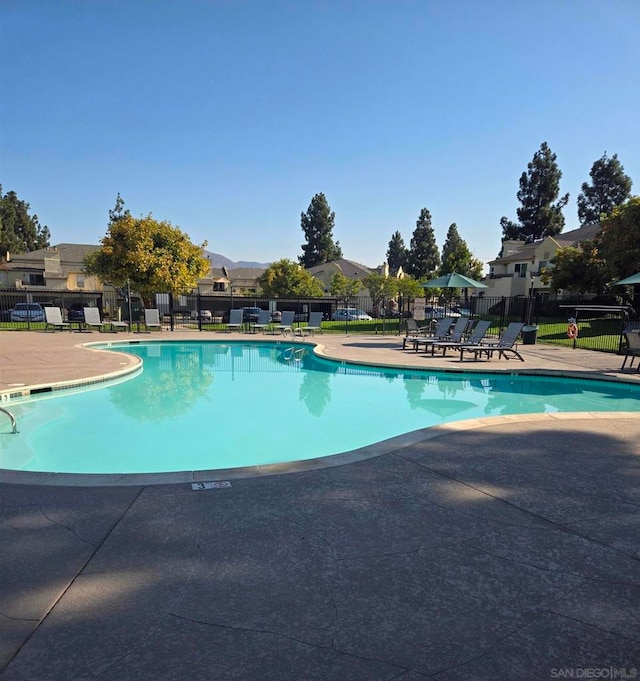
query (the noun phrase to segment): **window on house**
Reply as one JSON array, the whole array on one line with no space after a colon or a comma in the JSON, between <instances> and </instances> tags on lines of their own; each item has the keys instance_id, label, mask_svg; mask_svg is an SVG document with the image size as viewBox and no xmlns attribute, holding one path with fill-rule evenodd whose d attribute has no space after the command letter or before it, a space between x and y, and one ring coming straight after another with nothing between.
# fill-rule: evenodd
<instances>
[{"instance_id":1,"label":"window on house","mask_svg":"<svg viewBox=\"0 0 640 681\"><path fill-rule=\"evenodd\" d=\"M79 274L77 275L76 276L76 282L77 288L84 288L85 286L85 275Z\"/></svg>"},{"instance_id":2,"label":"window on house","mask_svg":"<svg viewBox=\"0 0 640 681\"><path fill-rule=\"evenodd\" d=\"M43 273L30 273L28 277L28 284L36 286L44 286L45 284L44 277Z\"/></svg>"},{"instance_id":3,"label":"window on house","mask_svg":"<svg viewBox=\"0 0 640 681\"><path fill-rule=\"evenodd\" d=\"M526 277L527 273L527 263L517 263L514 267L514 271L516 276L518 276L522 278Z\"/></svg>"},{"instance_id":4,"label":"window on house","mask_svg":"<svg viewBox=\"0 0 640 681\"><path fill-rule=\"evenodd\" d=\"M225 290L225 286L224 282L214 282L213 285L213 291L224 292Z\"/></svg>"}]
</instances>

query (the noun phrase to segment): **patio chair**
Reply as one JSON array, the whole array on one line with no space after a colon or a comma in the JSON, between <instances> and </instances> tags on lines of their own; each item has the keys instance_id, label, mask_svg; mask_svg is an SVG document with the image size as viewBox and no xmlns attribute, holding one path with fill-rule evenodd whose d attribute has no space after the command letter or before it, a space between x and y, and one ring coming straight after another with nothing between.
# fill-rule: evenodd
<instances>
[{"instance_id":1,"label":"patio chair","mask_svg":"<svg viewBox=\"0 0 640 681\"><path fill-rule=\"evenodd\" d=\"M425 324L419 325L417 320L413 318L408 318L405 320L406 326L406 335L409 336L425 334L430 332L432 328L429 323ZM425 319L420 321L426 321Z\"/></svg>"},{"instance_id":2,"label":"patio chair","mask_svg":"<svg viewBox=\"0 0 640 681\"><path fill-rule=\"evenodd\" d=\"M475 346L467 345L462 345L458 348L460 351L460 361L462 361L465 352L473 353L475 361L483 354L487 355L487 359L491 359L494 353L498 353L498 358L510 359L509 353L516 357L521 361L525 361L515 347L518 338L525 324L512 321L507 327L496 342L481 343Z\"/></svg>"},{"instance_id":3,"label":"patio chair","mask_svg":"<svg viewBox=\"0 0 640 681\"><path fill-rule=\"evenodd\" d=\"M486 334L491 325L491 321L481 320L476 323L467 339L464 341L459 342L447 341L441 341L435 342L431 345L432 349L432 355L434 355L436 348L442 348L444 357L448 349L458 350L463 346L468 349L480 345L483 341Z\"/></svg>"},{"instance_id":4,"label":"patio chair","mask_svg":"<svg viewBox=\"0 0 640 681\"><path fill-rule=\"evenodd\" d=\"M284 335L289 332L293 335L293 330L292 328L295 316L295 311L282 311L281 323L273 327L274 334L277 331Z\"/></svg>"},{"instance_id":5,"label":"patio chair","mask_svg":"<svg viewBox=\"0 0 640 681\"><path fill-rule=\"evenodd\" d=\"M309 315L309 319L308 324L304 327L300 327L294 330L294 333L303 337L305 334L314 335L316 331L323 333L321 326L323 316L323 312L311 312Z\"/></svg>"},{"instance_id":6,"label":"patio chair","mask_svg":"<svg viewBox=\"0 0 640 681\"><path fill-rule=\"evenodd\" d=\"M428 347L433 346L434 343L448 341L455 343L461 343L469 325L470 319L467 317L458 317L452 329L448 329L443 338L432 337L420 338L415 341L414 348L417 352L419 345L425 345L425 353Z\"/></svg>"},{"instance_id":7,"label":"patio chair","mask_svg":"<svg viewBox=\"0 0 640 681\"><path fill-rule=\"evenodd\" d=\"M230 311L229 322L226 326L228 332L231 332L233 330L242 330L243 326L243 309L233 309Z\"/></svg>"},{"instance_id":8,"label":"patio chair","mask_svg":"<svg viewBox=\"0 0 640 681\"><path fill-rule=\"evenodd\" d=\"M71 332L71 325L68 323L63 321L60 308L56 307L44 307L45 319L45 331L51 330L55 332L55 330L62 330L67 329Z\"/></svg>"},{"instance_id":9,"label":"patio chair","mask_svg":"<svg viewBox=\"0 0 640 681\"><path fill-rule=\"evenodd\" d=\"M629 368L632 368L635 357L640 357L640 333L636 331L629 331L623 334L626 341L626 352L621 369L622 372L625 368L627 360L630 359ZM640 360L636 368L636 373L640 372Z\"/></svg>"},{"instance_id":10,"label":"patio chair","mask_svg":"<svg viewBox=\"0 0 640 681\"><path fill-rule=\"evenodd\" d=\"M119 329L126 331L129 329L129 325L127 322L110 320L108 323L111 327L113 332L117 333Z\"/></svg>"},{"instance_id":11,"label":"patio chair","mask_svg":"<svg viewBox=\"0 0 640 681\"><path fill-rule=\"evenodd\" d=\"M159 312L157 309L144 309L144 320L145 330L149 331L152 329L157 329L162 331L162 325L160 321Z\"/></svg>"},{"instance_id":12,"label":"patio chair","mask_svg":"<svg viewBox=\"0 0 640 681\"><path fill-rule=\"evenodd\" d=\"M433 331L429 331L426 327L420 327L417 332L412 335L408 334L404 337L402 350L406 349L407 343L411 343L414 350L417 350L417 341L428 337L434 339L442 340L446 339L450 328L454 318L446 317L437 322L436 326Z\"/></svg>"},{"instance_id":13,"label":"patio chair","mask_svg":"<svg viewBox=\"0 0 640 681\"><path fill-rule=\"evenodd\" d=\"M257 322L252 323L250 327L252 332L256 333L259 331L263 332L271 327L271 314L270 310L262 310L262 308L258 314L258 318Z\"/></svg>"},{"instance_id":14,"label":"patio chair","mask_svg":"<svg viewBox=\"0 0 640 681\"><path fill-rule=\"evenodd\" d=\"M103 322L100 317L100 313L98 307L84 307L83 310L85 327L90 330L97 328L101 332L106 327L112 325L109 323Z\"/></svg>"}]
</instances>

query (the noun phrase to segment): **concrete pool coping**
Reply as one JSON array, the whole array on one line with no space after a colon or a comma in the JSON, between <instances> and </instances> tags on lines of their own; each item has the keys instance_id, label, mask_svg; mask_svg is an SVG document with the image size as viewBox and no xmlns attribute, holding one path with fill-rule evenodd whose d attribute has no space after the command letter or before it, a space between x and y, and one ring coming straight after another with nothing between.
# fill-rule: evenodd
<instances>
[{"instance_id":1,"label":"concrete pool coping","mask_svg":"<svg viewBox=\"0 0 640 681\"><path fill-rule=\"evenodd\" d=\"M313 344L316 353L334 361L408 369L434 370L445 372L473 372L555 376L632 383L640 383L640 377L633 368L624 373L611 368L615 355L555 346L532 345L518 348L526 361L499 359L460 362L455 355L443 357L402 349L401 336L351 336L323 335L288 338L243 333L205 334L198 332L92 334L92 339L79 343L72 333L44 334L40 332L2 334L3 369L0 380L0 403L9 409L12 402L32 394L93 385L124 377L139 370L142 363L140 359L127 353L117 353L117 346L150 342L201 342L302 343ZM499 416L465 420L418 430L361 448L324 457L276 464L223 469L130 474L81 474L38 472L0 469L0 480L7 483L67 486L128 486L204 482L301 472L354 463L462 429L469 430L496 424L560 420L570 418L598 418L600 411L574 414L540 414ZM630 418L628 412L606 412L607 419Z\"/></svg>"},{"instance_id":2,"label":"concrete pool coping","mask_svg":"<svg viewBox=\"0 0 640 681\"><path fill-rule=\"evenodd\" d=\"M64 681L98 677L103 681L235 680L401 681L492 681L603 677L607 673L629 678L640 665L640 420L636 414L554 414L479 423L469 430L461 420L428 440L421 431L375 458L309 471L233 479L230 487L199 491L184 483L128 486L3 485L0 473L0 673L2 681ZM12 350L0 334L2 380L40 384L120 369L105 354L64 347L71 339L50 335L32 339L18 333ZM527 370L563 370L604 378L616 376L621 357L558 353L536 346L523 349ZM394 338L323 337L327 354L349 358L371 352L394 358ZM63 359L74 363L52 372L52 362ZM424 367L423 357L406 357L403 362ZM495 368L508 370L513 364L493 361Z\"/></svg>"}]
</instances>

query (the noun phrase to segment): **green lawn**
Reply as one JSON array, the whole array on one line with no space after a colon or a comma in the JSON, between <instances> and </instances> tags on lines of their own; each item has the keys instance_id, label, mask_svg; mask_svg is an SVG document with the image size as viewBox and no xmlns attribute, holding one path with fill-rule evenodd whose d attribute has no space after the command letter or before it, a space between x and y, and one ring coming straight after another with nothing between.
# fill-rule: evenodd
<instances>
[{"instance_id":1,"label":"green lawn","mask_svg":"<svg viewBox=\"0 0 640 681\"><path fill-rule=\"evenodd\" d=\"M600 351L617 353L619 349L621 321L607 318L590 319L578 320L578 337L575 343L575 347ZM574 347L574 340L567 336L568 322L555 320L539 321L538 342L562 345L568 347Z\"/></svg>"}]
</instances>

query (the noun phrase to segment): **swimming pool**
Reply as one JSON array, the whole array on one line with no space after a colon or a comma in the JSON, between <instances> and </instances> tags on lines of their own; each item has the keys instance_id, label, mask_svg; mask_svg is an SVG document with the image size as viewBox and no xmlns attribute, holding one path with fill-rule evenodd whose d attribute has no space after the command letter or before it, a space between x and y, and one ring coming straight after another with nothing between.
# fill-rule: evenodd
<instances>
[{"instance_id":1,"label":"swimming pool","mask_svg":"<svg viewBox=\"0 0 640 681\"><path fill-rule=\"evenodd\" d=\"M3 423L0 440L0 469L70 473L154 473L178 471L216 470L309 459L347 452L409 432L452 421L498 415L559 412L640 411L640 385L521 375L435 372L360 366L314 356L310 344L203 341L187 342L149 342L109 345L112 349L141 356L144 370L129 380L95 386L89 390L62 391L11 403L21 432L10 436L8 423Z\"/></svg>"}]
</instances>

